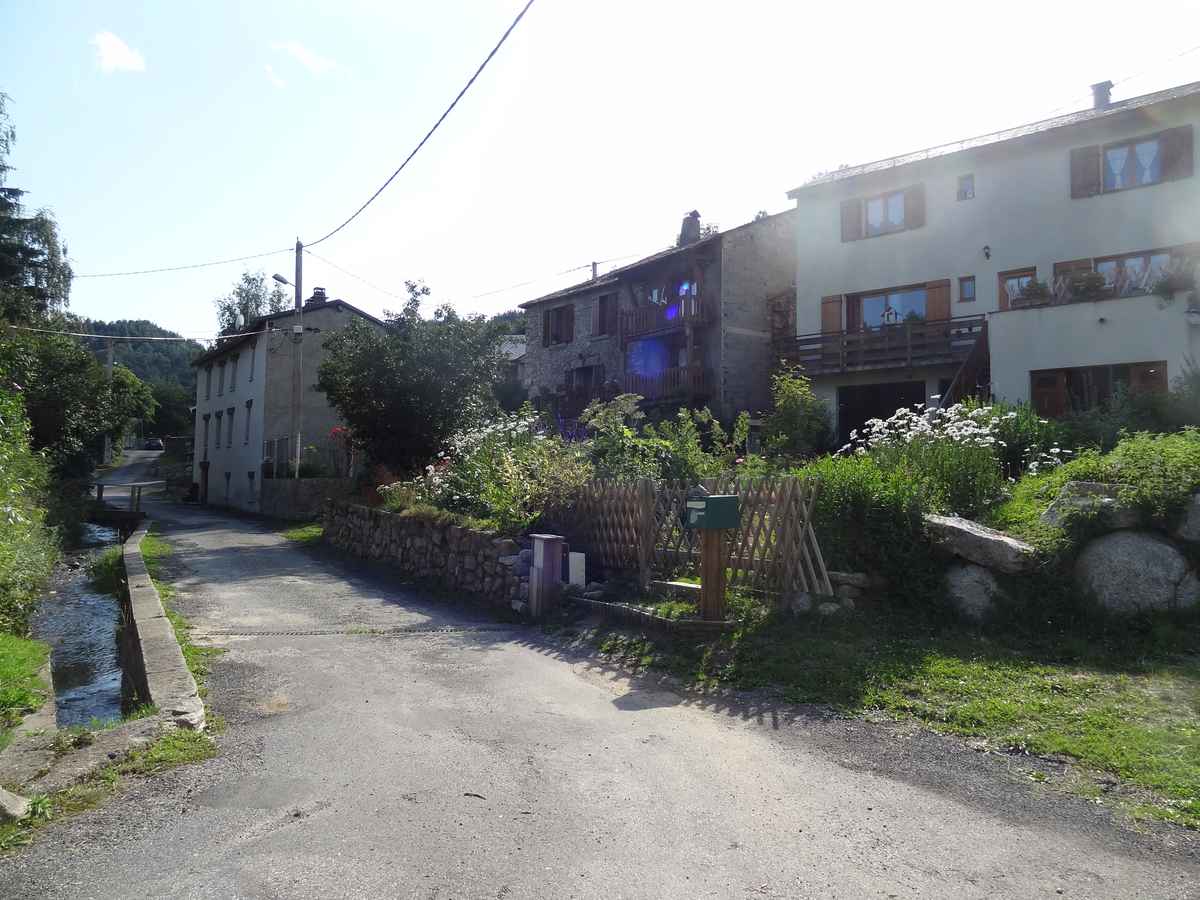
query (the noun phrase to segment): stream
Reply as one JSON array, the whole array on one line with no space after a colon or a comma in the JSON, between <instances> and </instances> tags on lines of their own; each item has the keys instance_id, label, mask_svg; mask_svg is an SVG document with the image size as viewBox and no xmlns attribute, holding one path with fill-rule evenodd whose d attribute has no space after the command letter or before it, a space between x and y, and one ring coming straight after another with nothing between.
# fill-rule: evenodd
<instances>
[{"instance_id":1,"label":"stream","mask_svg":"<svg viewBox=\"0 0 1200 900\"><path fill-rule=\"evenodd\" d=\"M119 642L121 607L117 598L94 589L88 577L88 560L108 547L119 544L119 536L113 527L85 524L81 545L66 554L62 565L31 621L32 637L50 644L53 684L57 706L57 724L60 728L120 718L126 710Z\"/></svg>"}]
</instances>

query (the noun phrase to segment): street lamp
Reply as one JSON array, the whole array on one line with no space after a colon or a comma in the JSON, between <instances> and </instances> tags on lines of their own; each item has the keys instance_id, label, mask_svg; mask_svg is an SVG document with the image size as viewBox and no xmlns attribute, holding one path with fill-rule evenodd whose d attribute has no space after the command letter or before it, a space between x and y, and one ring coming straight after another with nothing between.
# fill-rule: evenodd
<instances>
[{"instance_id":1,"label":"street lamp","mask_svg":"<svg viewBox=\"0 0 1200 900\"><path fill-rule=\"evenodd\" d=\"M276 273L272 277L274 281L282 285L290 285L291 283L288 279L280 274Z\"/></svg>"}]
</instances>

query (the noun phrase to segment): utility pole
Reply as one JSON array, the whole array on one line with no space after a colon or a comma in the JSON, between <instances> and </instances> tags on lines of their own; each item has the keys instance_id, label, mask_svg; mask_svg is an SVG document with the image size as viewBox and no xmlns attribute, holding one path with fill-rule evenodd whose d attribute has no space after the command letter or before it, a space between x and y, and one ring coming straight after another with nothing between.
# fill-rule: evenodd
<instances>
[{"instance_id":1,"label":"utility pole","mask_svg":"<svg viewBox=\"0 0 1200 900\"><path fill-rule=\"evenodd\" d=\"M114 341L112 337L108 337L107 341L105 370L111 396L113 381L114 357ZM111 436L107 431L104 436L104 446L102 458L105 464L111 464L113 457L113 452Z\"/></svg>"},{"instance_id":2,"label":"utility pole","mask_svg":"<svg viewBox=\"0 0 1200 900\"><path fill-rule=\"evenodd\" d=\"M303 381L303 297L302 290L303 272L303 243L297 238L295 248L295 276L294 280L295 296L296 323L293 328L293 343L295 348L293 356L295 368L293 386L293 416L295 439L295 478L299 480L302 446L301 442L302 424Z\"/></svg>"}]
</instances>

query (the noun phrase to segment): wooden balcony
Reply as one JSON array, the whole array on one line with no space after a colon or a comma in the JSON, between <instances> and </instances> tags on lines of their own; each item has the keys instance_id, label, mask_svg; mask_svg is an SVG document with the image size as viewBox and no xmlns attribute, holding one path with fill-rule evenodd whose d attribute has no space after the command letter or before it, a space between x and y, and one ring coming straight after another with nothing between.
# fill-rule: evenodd
<instances>
[{"instance_id":1,"label":"wooden balcony","mask_svg":"<svg viewBox=\"0 0 1200 900\"><path fill-rule=\"evenodd\" d=\"M654 304L621 310L621 336L626 339L645 336L707 321L706 315L709 305L701 296L689 296L677 299L667 304Z\"/></svg>"},{"instance_id":2,"label":"wooden balcony","mask_svg":"<svg viewBox=\"0 0 1200 900\"><path fill-rule=\"evenodd\" d=\"M789 362L802 365L808 375L825 375L868 370L907 369L943 365L960 365L967 359L976 343L986 335L986 316L976 315L936 321L915 321L855 332L844 331L802 335L784 344L784 356Z\"/></svg>"},{"instance_id":3,"label":"wooden balcony","mask_svg":"<svg viewBox=\"0 0 1200 900\"><path fill-rule=\"evenodd\" d=\"M708 395L711 390L712 381L709 371L700 365L669 368L657 375L647 376L628 373L623 377L624 392L638 394L650 402L674 399L686 399Z\"/></svg>"}]
</instances>

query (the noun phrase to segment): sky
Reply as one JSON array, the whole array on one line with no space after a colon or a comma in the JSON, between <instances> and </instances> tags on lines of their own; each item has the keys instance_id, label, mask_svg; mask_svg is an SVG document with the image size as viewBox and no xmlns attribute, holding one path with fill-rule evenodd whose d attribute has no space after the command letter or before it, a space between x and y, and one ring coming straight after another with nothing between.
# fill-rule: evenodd
<instances>
[{"instance_id":1,"label":"sky","mask_svg":"<svg viewBox=\"0 0 1200 900\"><path fill-rule=\"evenodd\" d=\"M1111 78L1116 100L1200 79L1200 4L1146 1L1070 3L784 3L777 0L536 0L521 24L432 140L364 214L305 258L304 281L375 314L401 308L405 280L425 280L435 303L450 302L461 312L495 313L586 277L592 260L605 270L672 244L689 209L725 229L790 206L785 193L820 170L877 159L1089 106L1091 83ZM208 0L201 3L0 0L0 83L17 136L8 183L27 190L27 207L54 211L77 276L188 264L276 250L288 252L258 260L174 273L74 280L70 308L93 319L146 318L189 336L215 332L214 303L246 269L293 276L295 239L312 242L342 222L380 186L428 130L516 15L524 0L439 0L435 3Z\"/></svg>"}]
</instances>

